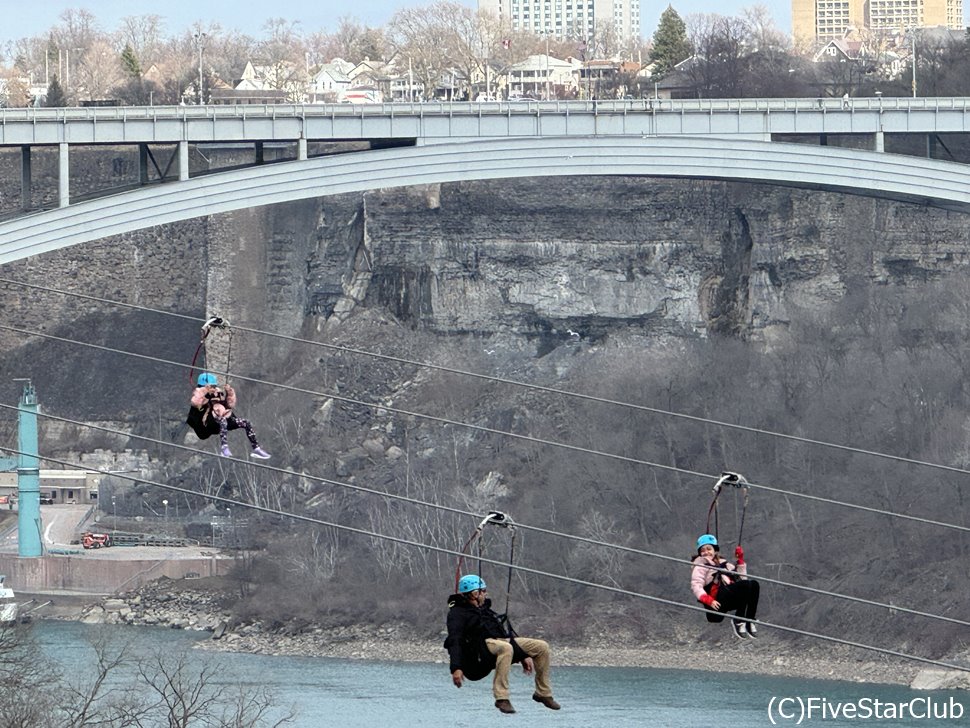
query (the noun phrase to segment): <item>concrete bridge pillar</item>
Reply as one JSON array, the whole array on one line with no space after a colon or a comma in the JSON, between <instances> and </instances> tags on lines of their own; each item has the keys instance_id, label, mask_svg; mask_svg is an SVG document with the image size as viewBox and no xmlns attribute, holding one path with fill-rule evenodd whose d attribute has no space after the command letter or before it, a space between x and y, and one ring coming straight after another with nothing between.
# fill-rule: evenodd
<instances>
[{"instance_id":1,"label":"concrete bridge pillar","mask_svg":"<svg viewBox=\"0 0 970 728\"><path fill-rule=\"evenodd\" d=\"M60 142L59 147L58 198L59 207L66 207L70 204L69 181L69 144L66 142Z\"/></svg>"},{"instance_id":2,"label":"concrete bridge pillar","mask_svg":"<svg viewBox=\"0 0 970 728\"><path fill-rule=\"evenodd\" d=\"M298 140L297 155L297 159L300 161L305 161L307 158L307 142L306 138L302 137Z\"/></svg>"},{"instance_id":3,"label":"concrete bridge pillar","mask_svg":"<svg viewBox=\"0 0 970 728\"><path fill-rule=\"evenodd\" d=\"M877 152L885 152L885 137L884 132L880 130L875 133L874 144L874 150Z\"/></svg>"},{"instance_id":4,"label":"concrete bridge pillar","mask_svg":"<svg viewBox=\"0 0 970 728\"><path fill-rule=\"evenodd\" d=\"M31 148L28 144L21 147L21 204L22 210L26 211L30 209L31 201L32 172L31 165Z\"/></svg>"},{"instance_id":5,"label":"concrete bridge pillar","mask_svg":"<svg viewBox=\"0 0 970 728\"><path fill-rule=\"evenodd\" d=\"M178 165L179 181L185 181L189 179L189 165L188 142L183 140L178 143Z\"/></svg>"}]
</instances>

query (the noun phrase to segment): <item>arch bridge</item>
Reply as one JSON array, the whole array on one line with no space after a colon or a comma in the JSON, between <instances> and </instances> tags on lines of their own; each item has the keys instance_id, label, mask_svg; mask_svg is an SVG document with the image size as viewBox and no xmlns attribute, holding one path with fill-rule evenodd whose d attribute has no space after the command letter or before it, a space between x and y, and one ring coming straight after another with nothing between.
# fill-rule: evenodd
<instances>
[{"instance_id":1,"label":"arch bridge","mask_svg":"<svg viewBox=\"0 0 970 728\"><path fill-rule=\"evenodd\" d=\"M367 189L479 179L552 176L629 175L723 179L842 191L911 201L963 211L970 209L964 157L970 162L970 100L959 98L925 99L658 100L611 101L225 107L215 106L0 110L0 152L8 162L20 150L21 205L13 217L0 223L0 263L140 228L247 207ZM109 146L138 148L137 174L125 187L94 191L87 200L71 199L71 155L80 148ZM56 149L56 208L38 211L32 204L32 168L39 149ZM251 155L248 164L217 169L189 164L191 149L199 156L226 147Z\"/></svg>"}]
</instances>

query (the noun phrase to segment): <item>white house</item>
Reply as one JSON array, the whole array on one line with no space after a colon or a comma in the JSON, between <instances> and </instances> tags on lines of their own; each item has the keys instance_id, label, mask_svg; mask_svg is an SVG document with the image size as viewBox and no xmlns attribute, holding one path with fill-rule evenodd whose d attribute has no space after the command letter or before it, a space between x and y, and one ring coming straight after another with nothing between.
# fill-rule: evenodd
<instances>
[{"instance_id":1,"label":"white house","mask_svg":"<svg viewBox=\"0 0 970 728\"><path fill-rule=\"evenodd\" d=\"M508 73L508 86L510 94L530 94L537 98L556 98L565 93L570 93L575 87L575 75L576 66L573 62L561 60L547 55L533 55L510 67Z\"/></svg>"},{"instance_id":2,"label":"white house","mask_svg":"<svg viewBox=\"0 0 970 728\"><path fill-rule=\"evenodd\" d=\"M329 63L321 66L311 78L308 90L309 103L331 103L337 100L339 94L352 86L351 79L339 64Z\"/></svg>"}]
</instances>

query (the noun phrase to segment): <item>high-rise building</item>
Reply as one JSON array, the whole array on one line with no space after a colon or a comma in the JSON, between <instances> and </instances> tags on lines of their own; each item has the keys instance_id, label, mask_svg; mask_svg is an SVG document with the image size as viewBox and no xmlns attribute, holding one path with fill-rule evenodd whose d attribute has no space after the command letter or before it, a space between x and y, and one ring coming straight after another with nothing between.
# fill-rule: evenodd
<instances>
[{"instance_id":1,"label":"high-rise building","mask_svg":"<svg viewBox=\"0 0 970 728\"><path fill-rule=\"evenodd\" d=\"M635 39L640 37L640 0L479 0L479 9L490 12L508 28L564 39L593 39L610 25L621 40Z\"/></svg>"},{"instance_id":2,"label":"high-rise building","mask_svg":"<svg viewBox=\"0 0 970 728\"><path fill-rule=\"evenodd\" d=\"M847 30L904 31L909 28L942 26L952 29L964 28L963 0L792 0L792 14L793 36L797 42L823 42L843 37Z\"/></svg>"}]
</instances>

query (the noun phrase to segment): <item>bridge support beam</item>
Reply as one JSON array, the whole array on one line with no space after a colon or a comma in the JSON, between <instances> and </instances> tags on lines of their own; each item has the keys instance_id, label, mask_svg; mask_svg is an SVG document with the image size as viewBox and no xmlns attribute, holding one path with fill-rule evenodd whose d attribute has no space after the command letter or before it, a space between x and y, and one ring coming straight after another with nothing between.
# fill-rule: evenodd
<instances>
[{"instance_id":1,"label":"bridge support beam","mask_svg":"<svg viewBox=\"0 0 970 728\"><path fill-rule=\"evenodd\" d=\"M21 147L21 210L26 211L30 210L31 200L32 175L31 164L31 148L28 144Z\"/></svg>"},{"instance_id":2,"label":"bridge support beam","mask_svg":"<svg viewBox=\"0 0 970 728\"><path fill-rule=\"evenodd\" d=\"M139 182L142 186L147 185L149 180L148 163L148 145L144 143L140 143L138 146L138 164Z\"/></svg>"},{"instance_id":3,"label":"bridge support beam","mask_svg":"<svg viewBox=\"0 0 970 728\"><path fill-rule=\"evenodd\" d=\"M58 181L58 201L59 207L67 207L70 203L70 190L69 179L70 175L69 152L69 143L60 141L58 157L59 162Z\"/></svg>"},{"instance_id":4,"label":"bridge support beam","mask_svg":"<svg viewBox=\"0 0 970 728\"><path fill-rule=\"evenodd\" d=\"M185 181L189 179L189 165L188 142L183 140L178 143L178 172L180 181Z\"/></svg>"},{"instance_id":5,"label":"bridge support beam","mask_svg":"<svg viewBox=\"0 0 970 728\"><path fill-rule=\"evenodd\" d=\"M307 150L307 141L305 137L298 138L297 153L297 161L303 161L307 160L308 151Z\"/></svg>"},{"instance_id":6,"label":"bridge support beam","mask_svg":"<svg viewBox=\"0 0 970 728\"><path fill-rule=\"evenodd\" d=\"M880 130L875 133L874 138L874 151L879 152L885 152L885 136L884 132Z\"/></svg>"}]
</instances>

